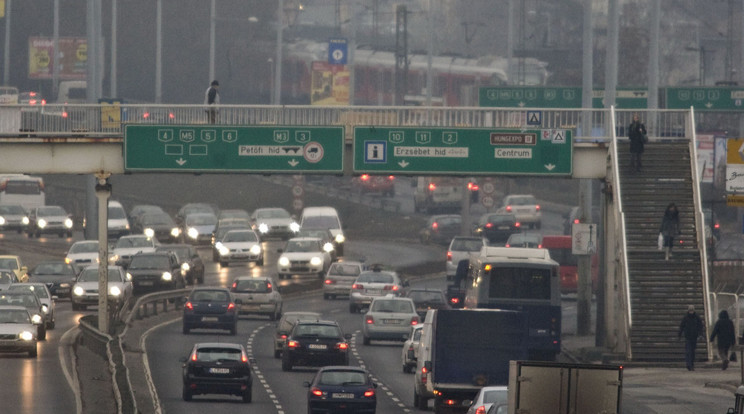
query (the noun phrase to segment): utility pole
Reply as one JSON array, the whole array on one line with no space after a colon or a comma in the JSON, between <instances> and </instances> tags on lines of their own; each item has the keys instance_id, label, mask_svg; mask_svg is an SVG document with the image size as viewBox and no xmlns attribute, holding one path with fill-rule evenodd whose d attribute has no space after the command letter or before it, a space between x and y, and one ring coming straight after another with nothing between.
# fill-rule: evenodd
<instances>
[{"instance_id":1,"label":"utility pole","mask_svg":"<svg viewBox=\"0 0 744 414\"><path fill-rule=\"evenodd\" d=\"M405 5L398 5L396 8L396 40L395 55L396 59L395 74L395 98L394 105L404 105L404 98L407 91L407 81L409 65L408 61L407 34L407 9Z\"/></svg>"}]
</instances>

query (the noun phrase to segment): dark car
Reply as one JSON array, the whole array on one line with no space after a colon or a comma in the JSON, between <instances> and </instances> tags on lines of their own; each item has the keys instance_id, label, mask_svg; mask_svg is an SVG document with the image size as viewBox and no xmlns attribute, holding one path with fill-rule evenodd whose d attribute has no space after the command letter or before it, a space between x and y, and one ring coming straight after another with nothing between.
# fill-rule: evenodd
<instances>
[{"instance_id":1,"label":"dark car","mask_svg":"<svg viewBox=\"0 0 744 414\"><path fill-rule=\"evenodd\" d=\"M343 334L336 321L313 321L301 320L296 323L287 339L282 352L282 371L291 371L293 367L298 365L307 366L343 365L349 365L349 347L350 334Z\"/></svg>"},{"instance_id":2,"label":"dark car","mask_svg":"<svg viewBox=\"0 0 744 414\"><path fill-rule=\"evenodd\" d=\"M49 289L52 295L62 298L70 298L72 286L75 282L77 274L77 270L73 265L62 260L42 261L29 271L29 281L36 282L45 283Z\"/></svg>"},{"instance_id":3,"label":"dark car","mask_svg":"<svg viewBox=\"0 0 744 414\"><path fill-rule=\"evenodd\" d=\"M343 366L327 366L319 369L312 381L304 383L309 389L307 396L308 407L307 414L322 413L341 413L374 414L376 410L376 392L377 384L373 382L369 373L364 368Z\"/></svg>"},{"instance_id":4,"label":"dark car","mask_svg":"<svg viewBox=\"0 0 744 414\"><path fill-rule=\"evenodd\" d=\"M193 395L204 394L225 394L241 396L243 402L248 403L252 402L252 369L253 359L249 358L243 345L232 343L196 343L188 357L181 359L183 370L183 385L182 398L186 401L191 401Z\"/></svg>"},{"instance_id":5,"label":"dark car","mask_svg":"<svg viewBox=\"0 0 744 414\"><path fill-rule=\"evenodd\" d=\"M231 335L236 335L237 331L238 313L236 305L233 301L230 293L228 289L215 287L198 287L193 289L186 301L183 311L183 334L189 334L192 329L212 329L229 330Z\"/></svg>"},{"instance_id":6,"label":"dark car","mask_svg":"<svg viewBox=\"0 0 744 414\"><path fill-rule=\"evenodd\" d=\"M197 283L202 284L204 283L204 278L205 266L195 247L188 244L172 244L170 245L161 245L156 250L157 252L164 251L169 251L175 253L180 264L181 274L185 279L186 283L191 284Z\"/></svg>"},{"instance_id":7,"label":"dark car","mask_svg":"<svg viewBox=\"0 0 744 414\"><path fill-rule=\"evenodd\" d=\"M161 212L147 213L141 215L133 225L133 232L146 235L149 237L153 237L162 242L169 242L173 243L178 242L181 238L181 229L167 213Z\"/></svg>"},{"instance_id":8,"label":"dark car","mask_svg":"<svg viewBox=\"0 0 744 414\"><path fill-rule=\"evenodd\" d=\"M447 302L444 294L441 290L428 288L413 288L406 291L403 296L413 300L415 307L416 313L423 319L429 309L449 309L451 308Z\"/></svg>"},{"instance_id":9,"label":"dark car","mask_svg":"<svg viewBox=\"0 0 744 414\"><path fill-rule=\"evenodd\" d=\"M450 242L453 237L460 234L462 223L460 215L449 214L451 215L437 215L430 217L424 229L420 231L419 236L422 243L433 243L446 244Z\"/></svg>"},{"instance_id":10,"label":"dark car","mask_svg":"<svg viewBox=\"0 0 744 414\"><path fill-rule=\"evenodd\" d=\"M181 266L174 252L159 252L139 253L134 255L127 269L127 273L130 275L135 293L140 293L144 291L151 291L179 289L185 287L185 281L181 274Z\"/></svg>"},{"instance_id":11,"label":"dark car","mask_svg":"<svg viewBox=\"0 0 744 414\"><path fill-rule=\"evenodd\" d=\"M492 244L501 243L505 243L511 234L518 233L521 229L521 225L513 214L507 213L488 213L481 216L476 227L473 231L473 235L484 237Z\"/></svg>"}]
</instances>

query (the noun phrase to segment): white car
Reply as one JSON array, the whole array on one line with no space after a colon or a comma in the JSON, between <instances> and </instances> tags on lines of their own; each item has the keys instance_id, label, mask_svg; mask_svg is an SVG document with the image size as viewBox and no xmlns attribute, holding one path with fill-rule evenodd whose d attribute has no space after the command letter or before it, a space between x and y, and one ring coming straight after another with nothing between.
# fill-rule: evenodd
<instances>
[{"instance_id":1,"label":"white car","mask_svg":"<svg viewBox=\"0 0 744 414\"><path fill-rule=\"evenodd\" d=\"M320 238L295 238L288 240L284 249L279 250L280 256L277 262L277 270L279 279L289 278L293 275L316 275L321 278L324 277L331 263L331 257L329 253L323 250L323 243Z\"/></svg>"},{"instance_id":2,"label":"white car","mask_svg":"<svg viewBox=\"0 0 744 414\"><path fill-rule=\"evenodd\" d=\"M79 275L72 289L71 301L72 303L72 310L84 310L89 306L98 306L99 290L99 271L97 265L93 265L84 269ZM124 305L132 297L133 287L132 281L126 275L126 273L121 266L110 266L108 268L108 300L114 303L117 309Z\"/></svg>"},{"instance_id":3,"label":"white car","mask_svg":"<svg viewBox=\"0 0 744 414\"><path fill-rule=\"evenodd\" d=\"M228 267L231 262L253 262L258 266L263 266L264 262L264 256L259 237L253 230L247 229L241 230L229 230L220 240L215 243L215 247L219 254L219 263L221 267Z\"/></svg>"},{"instance_id":4,"label":"white car","mask_svg":"<svg viewBox=\"0 0 744 414\"><path fill-rule=\"evenodd\" d=\"M29 291L35 294L42 305L42 310L44 313L44 318L47 329L54 329L55 325L55 300L45 283L19 283L11 285L8 289L8 291Z\"/></svg>"},{"instance_id":5,"label":"white car","mask_svg":"<svg viewBox=\"0 0 744 414\"><path fill-rule=\"evenodd\" d=\"M148 253L157 251L155 250L160 244L156 238L143 235L127 235L119 238L109 258L109 263L125 267L126 268L135 254L142 252Z\"/></svg>"},{"instance_id":6,"label":"white car","mask_svg":"<svg viewBox=\"0 0 744 414\"><path fill-rule=\"evenodd\" d=\"M455 236L451 241L447 250L446 265L446 279L449 281L454 279L459 261L464 260L469 258L469 253L478 252L484 247L488 245L486 239L479 237Z\"/></svg>"},{"instance_id":7,"label":"white car","mask_svg":"<svg viewBox=\"0 0 744 414\"><path fill-rule=\"evenodd\" d=\"M466 414L486 414L491 406L495 404L507 404L507 398L508 386L487 386L480 389L473 401Z\"/></svg>"},{"instance_id":8,"label":"white car","mask_svg":"<svg viewBox=\"0 0 744 414\"><path fill-rule=\"evenodd\" d=\"M234 280L230 288L231 293L238 309L238 314L251 314L268 315L271 321L281 318L283 303L282 297L270 277L261 277L243 276Z\"/></svg>"},{"instance_id":9,"label":"white car","mask_svg":"<svg viewBox=\"0 0 744 414\"><path fill-rule=\"evenodd\" d=\"M257 231L262 239L274 238L274 237L286 240L296 235L300 228L300 226L292 216L284 208L260 208L255 210L251 216L251 221L253 229Z\"/></svg>"},{"instance_id":10,"label":"white car","mask_svg":"<svg viewBox=\"0 0 744 414\"><path fill-rule=\"evenodd\" d=\"M19 306L6 305L0 307L0 337L7 338L0 342L0 352L27 352L30 357L37 357L37 325L31 321L31 316L25 307Z\"/></svg>"},{"instance_id":11,"label":"white car","mask_svg":"<svg viewBox=\"0 0 744 414\"><path fill-rule=\"evenodd\" d=\"M332 207L304 207L299 225L303 229L329 229L334 239L335 249L337 256L344 256L345 238L338 212Z\"/></svg>"},{"instance_id":12,"label":"white car","mask_svg":"<svg viewBox=\"0 0 744 414\"><path fill-rule=\"evenodd\" d=\"M363 345L369 345L372 340L382 340L405 341L411 333L411 327L419 324L420 318L416 311L414 302L409 298L397 297L391 294L386 296L375 298L372 302L368 311L365 315L362 328L363 334Z\"/></svg>"},{"instance_id":13,"label":"white car","mask_svg":"<svg viewBox=\"0 0 744 414\"><path fill-rule=\"evenodd\" d=\"M84 240L75 242L69 249L64 262L74 265L78 270L89 265L98 263L99 255L99 244L98 240Z\"/></svg>"},{"instance_id":14,"label":"white car","mask_svg":"<svg viewBox=\"0 0 744 414\"><path fill-rule=\"evenodd\" d=\"M411 327L411 332L408 338L404 343L402 350L401 357L402 369L404 373L412 373L414 368L416 367L418 355L418 347L420 340L423 327L422 324L418 324Z\"/></svg>"},{"instance_id":15,"label":"white car","mask_svg":"<svg viewBox=\"0 0 744 414\"><path fill-rule=\"evenodd\" d=\"M531 228L541 228L541 209L536 199L533 195L509 195L504 198L502 206L498 210L499 213L512 213L522 225L527 225Z\"/></svg>"},{"instance_id":16,"label":"white car","mask_svg":"<svg viewBox=\"0 0 744 414\"><path fill-rule=\"evenodd\" d=\"M211 213L193 213L186 216L183 223L183 227L181 232L182 236L187 243L196 244L209 244L218 222L217 217Z\"/></svg>"},{"instance_id":17,"label":"white car","mask_svg":"<svg viewBox=\"0 0 744 414\"><path fill-rule=\"evenodd\" d=\"M349 296L351 289L354 282L364 269L363 263L356 261L343 261L333 263L330 267L323 282L322 289L324 299L334 299L338 296Z\"/></svg>"}]
</instances>

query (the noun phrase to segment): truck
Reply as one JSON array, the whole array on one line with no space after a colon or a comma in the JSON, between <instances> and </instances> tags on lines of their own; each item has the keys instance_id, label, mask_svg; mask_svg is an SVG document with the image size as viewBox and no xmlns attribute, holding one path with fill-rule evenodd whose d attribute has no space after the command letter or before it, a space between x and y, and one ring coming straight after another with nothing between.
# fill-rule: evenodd
<instances>
[{"instance_id":1,"label":"truck","mask_svg":"<svg viewBox=\"0 0 744 414\"><path fill-rule=\"evenodd\" d=\"M465 413L480 389L485 386L507 386L509 377L509 361L527 359L527 349L528 331L526 315L522 312L496 309L474 309L470 310L450 309L427 310L420 338L414 384L414 406L420 409L428 409L428 400L434 400L434 413Z\"/></svg>"},{"instance_id":2,"label":"truck","mask_svg":"<svg viewBox=\"0 0 744 414\"><path fill-rule=\"evenodd\" d=\"M508 414L536 414L551 413L555 414L584 413L621 413L622 379L623 367L619 365L562 363L518 360L514 360L509 362L508 401Z\"/></svg>"},{"instance_id":3,"label":"truck","mask_svg":"<svg viewBox=\"0 0 744 414\"><path fill-rule=\"evenodd\" d=\"M459 212L462 206L463 197L466 191L461 178L453 177L417 177L415 181L414 200L414 211L428 214L435 213L452 213Z\"/></svg>"}]
</instances>

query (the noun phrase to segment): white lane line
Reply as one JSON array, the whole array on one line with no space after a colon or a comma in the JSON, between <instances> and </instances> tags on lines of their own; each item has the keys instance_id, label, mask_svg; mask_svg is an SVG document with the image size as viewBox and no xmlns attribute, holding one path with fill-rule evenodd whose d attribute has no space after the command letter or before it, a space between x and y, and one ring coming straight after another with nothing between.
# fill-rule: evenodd
<instances>
[{"instance_id":1,"label":"white lane line","mask_svg":"<svg viewBox=\"0 0 744 414\"><path fill-rule=\"evenodd\" d=\"M257 362L252 365L254 374L259 380L264 389L277 410L277 414L281 414L285 413L281 404L262 373ZM252 357L253 342L259 332L265 328L274 325L270 324L265 324L254 329L249 336L246 345L246 349L249 350L249 356Z\"/></svg>"},{"instance_id":2,"label":"white lane line","mask_svg":"<svg viewBox=\"0 0 744 414\"><path fill-rule=\"evenodd\" d=\"M71 374L66 363L66 353L68 353L72 368L77 366L76 356L73 350L73 345L77 337L80 333L79 328L75 326L64 333L59 342L65 346L60 347L58 355L63 372L68 384L72 390L75 397L77 414L82 414L82 398L76 369L73 369Z\"/></svg>"},{"instance_id":3,"label":"white lane line","mask_svg":"<svg viewBox=\"0 0 744 414\"><path fill-rule=\"evenodd\" d=\"M389 398L400 408L406 413L412 412L409 408L407 408L400 398L388 387L377 378L374 374L370 372L370 376L374 382L378 384L378 388L382 389ZM352 335L351 345L352 353L355 357L360 367L367 369L365 364L363 360L359 355L357 348L357 343L356 338L361 334L361 330L356 330Z\"/></svg>"},{"instance_id":4,"label":"white lane line","mask_svg":"<svg viewBox=\"0 0 744 414\"><path fill-rule=\"evenodd\" d=\"M181 321L180 317L175 319L161 323L150 328L143 334L140 340L140 347L142 350L142 358L145 376L148 388L153 401L153 407L156 414L162 414L162 410L157 393L157 390L153 382L146 349L146 339L151 332L164 326L170 324Z\"/></svg>"}]
</instances>

